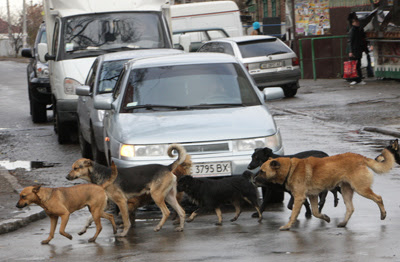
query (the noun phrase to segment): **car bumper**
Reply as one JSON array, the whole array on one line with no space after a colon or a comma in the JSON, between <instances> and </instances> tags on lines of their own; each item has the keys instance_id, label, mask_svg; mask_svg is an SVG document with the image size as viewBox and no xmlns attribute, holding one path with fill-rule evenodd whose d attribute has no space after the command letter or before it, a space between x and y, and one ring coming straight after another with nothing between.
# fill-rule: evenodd
<instances>
[{"instance_id":1,"label":"car bumper","mask_svg":"<svg viewBox=\"0 0 400 262\"><path fill-rule=\"evenodd\" d=\"M251 160L251 156L254 151L250 151L245 154L236 155L218 154L200 154L198 155L189 153L193 164L200 163L225 162L231 162L231 167L232 175L239 175L243 174ZM163 159L155 160L122 160L114 157L110 157L118 167L118 169L124 169L136 166L142 165L153 164L170 165L176 158ZM281 155L284 153L283 147L276 152L276 154Z\"/></svg>"},{"instance_id":2,"label":"car bumper","mask_svg":"<svg viewBox=\"0 0 400 262\"><path fill-rule=\"evenodd\" d=\"M299 80L301 76L301 72L300 69L294 69L290 70L285 70L283 71L269 72L251 73L250 75L252 76L258 87L279 86L287 85L288 84L295 83Z\"/></svg>"},{"instance_id":3,"label":"car bumper","mask_svg":"<svg viewBox=\"0 0 400 262\"><path fill-rule=\"evenodd\" d=\"M44 104L51 104L51 90L50 83L48 78L33 78L30 83L30 87L31 97L33 99L37 102Z\"/></svg>"},{"instance_id":4,"label":"car bumper","mask_svg":"<svg viewBox=\"0 0 400 262\"><path fill-rule=\"evenodd\" d=\"M72 122L77 121L77 99L70 99L66 100L57 100L57 106L56 106L59 119L59 121L64 122Z\"/></svg>"}]
</instances>

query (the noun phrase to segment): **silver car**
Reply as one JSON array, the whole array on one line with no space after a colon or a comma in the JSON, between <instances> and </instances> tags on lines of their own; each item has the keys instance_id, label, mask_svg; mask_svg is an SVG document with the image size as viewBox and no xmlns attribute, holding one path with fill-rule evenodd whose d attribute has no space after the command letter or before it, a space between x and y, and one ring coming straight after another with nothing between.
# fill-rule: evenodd
<instances>
[{"instance_id":1,"label":"silver car","mask_svg":"<svg viewBox=\"0 0 400 262\"><path fill-rule=\"evenodd\" d=\"M150 49L148 50L139 50L108 53L97 57L89 71L87 78L84 86L77 87L76 92L79 97L77 106L79 139L82 156L86 158L90 158L101 164L106 164L104 152L103 121L104 110L96 110L93 105L93 100L96 96L105 97L111 97L114 88L124 64L129 60L135 58L162 55L169 55L183 53L183 51L171 49Z\"/></svg>"},{"instance_id":2,"label":"silver car","mask_svg":"<svg viewBox=\"0 0 400 262\"><path fill-rule=\"evenodd\" d=\"M105 152L109 162L114 161L119 168L124 168L153 163L168 165L174 160L167 156L167 148L172 143L178 143L184 146L192 158L193 163L192 172L194 176L228 176L242 174L251 160L251 156L255 148L268 146L277 154L283 154L280 132L264 101L265 96L252 82L249 74L240 62L232 56L221 54L186 53L177 55L132 60L126 63L116 86L112 97L96 97L94 104L96 109L107 110L104 119ZM283 96L282 88L268 90L271 96Z\"/></svg>"},{"instance_id":3,"label":"silver car","mask_svg":"<svg viewBox=\"0 0 400 262\"><path fill-rule=\"evenodd\" d=\"M232 55L239 59L244 64L258 86L262 91L265 87L278 86L282 87L286 97L291 97L295 96L299 87L298 80L300 79L301 73L297 56L286 44L276 37L270 36L260 36L246 36L227 38L210 41L204 44L199 48L198 52L213 52L224 53Z\"/></svg>"}]
</instances>

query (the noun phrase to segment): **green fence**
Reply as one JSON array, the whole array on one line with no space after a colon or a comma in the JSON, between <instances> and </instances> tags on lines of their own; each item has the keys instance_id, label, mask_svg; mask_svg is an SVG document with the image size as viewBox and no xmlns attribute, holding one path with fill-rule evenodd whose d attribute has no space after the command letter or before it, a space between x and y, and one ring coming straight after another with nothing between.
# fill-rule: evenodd
<instances>
[{"instance_id":1,"label":"green fence","mask_svg":"<svg viewBox=\"0 0 400 262\"><path fill-rule=\"evenodd\" d=\"M346 39L349 37L346 35L343 35L339 36L333 36L319 37L303 38L299 39L300 64L301 72L301 76L302 80L304 77L303 56L303 41L306 40L311 40L311 56L313 72L313 79L316 80L316 62L317 60L328 59L333 59L340 58L341 68L341 73L343 76L343 62L345 55L343 55L343 42L344 41L340 40L340 56L332 57L315 57L315 46L314 42L318 40L329 39L340 39L344 38Z\"/></svg>"}]
</instances>

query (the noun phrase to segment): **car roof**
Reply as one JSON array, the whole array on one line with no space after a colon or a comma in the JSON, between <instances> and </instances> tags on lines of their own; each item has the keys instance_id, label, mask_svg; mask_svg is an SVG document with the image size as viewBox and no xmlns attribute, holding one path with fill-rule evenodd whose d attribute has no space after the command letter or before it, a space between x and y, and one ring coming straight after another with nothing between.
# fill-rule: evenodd
<instances>
[{"instance_id":1,"label":"car roof","mask_svg":"<svg viewBox=\"0 0 400 262\"><path fill-rule=\"evenodd\" d=\"M248 36L240 36L236 37L222 38L210 41L207 42L211 42L218 41L235 42L237 43L244 42L255 41L260 40L267 39L265 40L277 39L276 37L267 35L252 35Z\"/></svg>"},{"instance_id":2,"label":"car roof","mask_svg":"<svg viewBox=\"0 0 400 262\"><path fill-rule=\"evenodd\" d=\"M224 63L239 63L237 59L230 55L219 53L209 53L203 52L205 53L185 53L167 56L150 57L146 58L134 59L128 62L131 68L156 67L176 65L199 64Z\"/></svg>"},{"instance_id":3,"label":"car roof","mask_svg":"<svg viewBox=\"0 0 400 262\"><path fill-rule=\"evenodd\" d=\"M140 49L138 50L126 51L114 52L101 55L98 59L99 59L104 62L110 61L114 61L119 60L139 58L153 56L168 55L184 53L183 52L182 50L172 49Z\"/></svg>"}]
</instances>

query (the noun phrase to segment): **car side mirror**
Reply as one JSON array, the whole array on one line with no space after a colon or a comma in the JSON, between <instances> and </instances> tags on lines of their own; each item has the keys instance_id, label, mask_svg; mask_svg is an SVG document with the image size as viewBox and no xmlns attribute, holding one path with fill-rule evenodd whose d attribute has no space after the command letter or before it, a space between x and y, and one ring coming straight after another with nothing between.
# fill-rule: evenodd
<instances>
[{"instance_id":1,"label":"car side mirror","mask_svg":"<svg viewBox=\"0 0 400 262\"><path fill-rule=\"evenodd\" d=\"M83 96L90 96L91 94L90 90L90 86L83 85L81 86L76 87L75 91L76 93L76 95Z\"/></svg>"},{"instance_id":2,"label":"car side mirror","mask_svg":"<svg viewBox=\"0 0 400 262\"><path fill-rule=\"evenodd\" d=\"M31 48L24 48L23 50L22 48L21 55L22 57L31 58L33 58L32 52Z\"/></svg>"},{"instance_id":3,"label":"car side mirror","mask_svg":"<svg viewBox=\"0 0 400 262\"><path fill-rule=\"evenodd\" d=\"M179 36L179 43L181 47L182 45L182 47L185 52L189 52L190 51L191 37L192 36L185 34L183 34Z\"/></svg>"},{"instance_id":4,"label":"car side mirror","mask_svg":"<svg viewBox=\"0 0 400 262\"><path fill-rule=\"evenodd\" d=\"M93 104L95 109L102 110L109 110L113 109L113 97L111 96L105 96L107 97L101 96L96 96L95 95Z\"/></svg>"},{"instance_id":5,"label":"car side mirror","mask_svg":"<svg viewBox=\"0 0 400 262\"><path fill-rule=\"evenodd\" d=\"M269 101L274 100L281 99L284 97L284 93L282 88L280 87L268 87L263 89L264 99L265 101Z\"/></svg>"},{"instance_id":6,"label":"car side mirror","mask_svg":"<svg viewBox=\"0 0 400 262\"><path fill-rule=\"evenodd\" d=\"M46 60L55 60L55 58L53 59L48 59L48 47L47 43L39 43L37 49L39 60L40 62L45 63L48 61Z\"/></svg>"}]
</instances>

